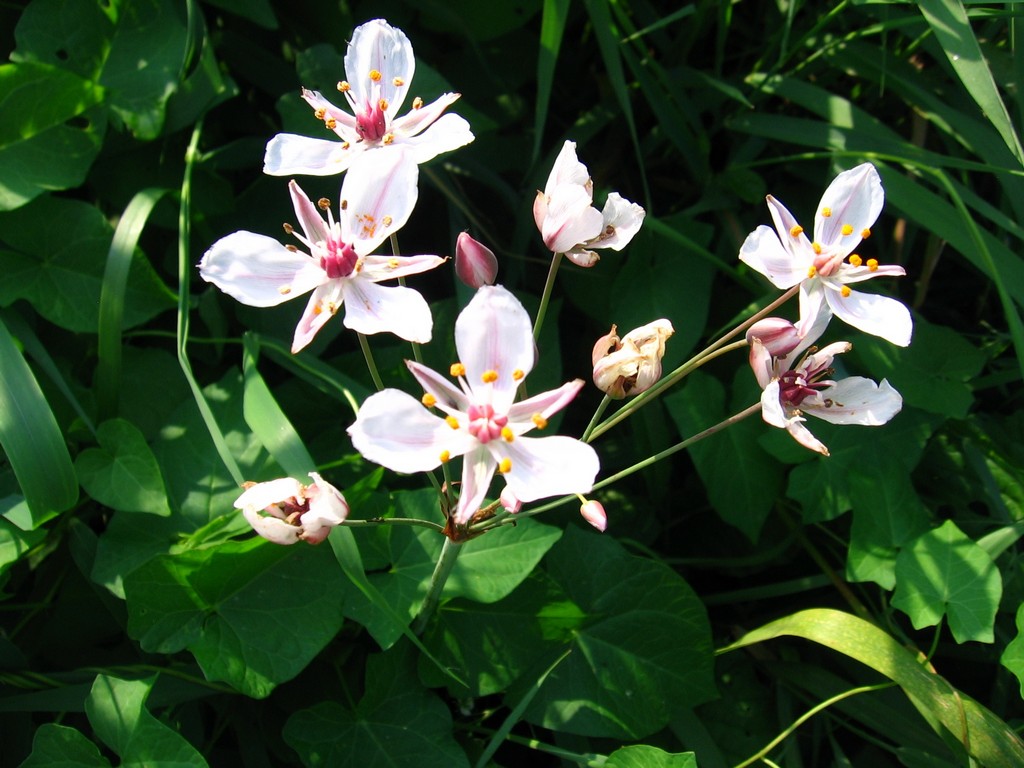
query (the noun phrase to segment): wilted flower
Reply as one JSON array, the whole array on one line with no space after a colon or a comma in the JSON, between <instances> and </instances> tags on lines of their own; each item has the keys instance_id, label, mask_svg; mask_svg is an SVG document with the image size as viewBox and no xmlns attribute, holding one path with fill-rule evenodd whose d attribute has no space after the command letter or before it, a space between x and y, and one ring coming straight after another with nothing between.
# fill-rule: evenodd
<instances>
[{"instance_id":1,"label":"wilted flower","mask_svg":"<svg viewBox=\"0 0 1024 768\"><path fill-rule=\"evenodd\" d=\"M205 254L199 266L201 276L245 305L270 307L313 291L295 331L291 352L298 352L312 341L317 331L345 305L344 326L365 334L391 332L406 340L423 343L431 339L432 321L428 305L417 291L401 286L382 286L377 283L429 270L445 261L435 255L401 256L368 255L405 224L416 202L418 167L400 152L390 153L379 169L353 168L346 176L341 188L340 218L335 222L327 200L314 205L294 181L289 184L293 205L304 236L285 224L286 233L293 234L309 252L305 253L269 237L245 231L236 232L216 242ZM319 209L326 209L326 222Z\"/></svg>"},{"instance_id":2,"label":"wilted flower","mask_svg":"<svg viewBox=\"0 0 1024 768\"><path fill-rule=\"evenodd\" d=\"M748 340L751 344L750 364L763 391L761 399L762 417L768 424L785 429L803 446L828 456L828 449L803 425L805 413L835 424L883 425L902 409L902 397L885 379L880 384L863 377L850 377L837 381L830 379L835 373L831 366L834 356L850 350L853 346L847 342L836 342L819 349L810 346L820 336L828 322L828 313L822 313L805 324L811 330L786 354L774 355L759 337L748 332ZM778 326L786 322L775 319Z\"/></svg>"},{"instance_id":3,"label":"wilted flower","mask_svg":"<svg viewBox=\"0 0 1024 768\"><path fill-rule=\"evenodd\" d=\"M464 526L480 508L495 473L501 474L509 493L523 503L558 494L585 492L591 488L600 464L596 453L589 445L565 436L534 438L523 436L532 429L545 429L548 418L569 403L584 385L581 379L515 404L517 390L536 362L530 317L517 299L500 285L481 287L456 321L456 349L461 360L450 368L459 386L423 365L407 360L410 371L425 390L422 401L393 388L371 395L360 408L355 422L348 431L357 450L365 457L399 473L429 471L457 456L464 456L458 505L452 523ZM444 414L443 419L427 410L436 407Z\"/></svg>"},{"instance_id":4,"label":"wilted flower","mask_svg":"<svg viewBox=\"0 0 1024 768\"><path fill-rule=\"evenodd\" d=\"M234 503L235 507L242 510L245 517L259 535L277 544L293 544L300 540L316 545L326 538L331 528L343 522L349 513L349 506L340 491L313 472L309 475L314 482L307 486L289 477L262 483L248 483L244 492Z\"/></svg>"},{"instance_id":5,"label":"wilted flower","mask_svg":"<svg viewBox=\"0 0 1024 768\"><path fill-rule=\"evenodd\" d=\"M341 141L319 139L293 134L277 134L266 147L264 172L271 175L332 175L346 171L356 158L369 152L400 147L409 150L416 163L424 163L439 154L469 144L474 138L466 119L454 114L441 115L461 95L447 92L428 106L418 97L413 99L411 111L400 117L395 116L407 97L415 68L412 46L405 34L380 18L356 27L345 56L345 72L349 80L338 82L338 90L345 95L353 114L336 107L316 91L302 89L302 97L314 110L315 114Z\"/></svg>"},{"instance_id":6,"label":"wilted flower","mask_svg":"<svg viewBox=\"0 0 1024 768\"><path fill-rule=\"evenodd\" d=\"M902 276L906 270L896 265L880 266L875 259L864 259L852 251L868 236L884 202L884 193L878 173L872 164L865 163L838 175L825 191L815 215L814 239L810 241L791 213L771 195L766 198L776 229L762 225L749 235L741 248L738 258L768 278L778 288L786 289L800 284L800 317L815 317L822 308L862 331L879 336L897 345L908 346L912 333L912 319L906 307L895 299L852 291L848 285L883 275Z\"/></svg>"},{"instance_id":7,"label":"wilted flower","mask_svg":"<svg viewBox=\"0 0 1024 768\"><path fill-rule=\"evenodd\" d=\"M612 326L610 333L598 340L593 349L593 378L595 385L610 397L616 399L639 394L650 388L661 376L666 340L675 332L672 325L667 319L660 319L631 331L620 339L616 333L616 326Z\"/></svg>"},{"instance_id":8,"label":"wilted flower","mask_svg":"<svg viewBox=\"0 0 1024 768\"><path fill-rule=\"evenodd\" d=\"M543 192L538 191L533 208L536 224L548 249L556 253L563 253L578 266L589 267L597 263L599 257L591 248L611 248L619 251L632 239L641 226L645 213L642 207L623 198L615 191L608 195L603 212L593 207L593 184L586 166L578 161L574 142L566 141L555 162Z\"/></svg>"},{"instance_id":9,"label":"wilted flower","mask_svg":"<svg viewBox=\"0 0 1024 768\"><path fill-rule=\"evenodd\" d=\"M498 265L494 252L472 237L466 232L462 232L457 239L455 254L455 267L456 273L460 280L470 288L477 289L485 285L493 285L497 275Z\"/></svg>"},{"instance_id":10,"label":"wilted flower","mask_svg":"<svg viewBox=\"0 0 1024 768\"><path fill-rule=\"evenodd\" d=\"M607 527L607 516L602 504L595 500L584 500L580 510L581 514L586 521L600 532L604 532Z\"/></svg>"}]
</instances>

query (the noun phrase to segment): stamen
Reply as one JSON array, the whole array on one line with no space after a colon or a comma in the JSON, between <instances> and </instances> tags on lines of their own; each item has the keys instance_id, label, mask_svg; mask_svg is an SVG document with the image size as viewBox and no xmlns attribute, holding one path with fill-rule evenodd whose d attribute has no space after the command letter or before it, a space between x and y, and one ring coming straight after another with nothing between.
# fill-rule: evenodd
<instances>
[{"instance_id":1,"label":"stamen","mask_svg":"<svg viewBox=\"0 0 1024 768\"><path fill-rule=\"evenodd\" d=\"M397 76L393 78L392 82L395 87L402 87L405 83L404 79Z\"/></svg>"},{"instance_id":2,"label":"stamen","mask_svg":"<svg viewBox=\"0 0 1024 768\"><path fill-rule=\"evenodd\" d=\"M493 383L498 379L498 375L497 371L493 370L488 370L483 373L481 377L483 383Z\"/></svg>"},{"instance_id":3,"label":"stamen","mask_svg":"<svg viewBox=\"0 0 1024 768\"><path fill-rule=\"evenodd\" d=\"M790 228L789 232L792 237L797 237L804 232L803 227L797 224Z\"/></svg>"},{"instance_id":4,"label":"stamen","mask_svg":"<svg viewBox=\"0 0 1024 768\"><path fill-rule=\"evenodd\" d=\"M389 226L393 223L393 219L390 215L385 215L382 219L382 222L385 227Z\"/></svg>"},{"instance_id":5,"label":"stamen","mask_svg":"<svg viewBox=\"0 0 1024 768\"><path fill-rule=\"evenodd\" d=\"M331 130L335 129L337 125L335 118L328 118L325 122L326 127Z\"/></svg>"},{"instance_id":6,"label":"stamen","mask_svg":"<svg viewBox=\"0 0 1024 768\"><path fill-rule=\"evenodd\" d=\"M841 295L843 298L847 298L851 295L851 290L848 285L843 285L840 290Z\"/></svg>"},{"instance_id":7,"label":"stamen","mask_svg":"<svg viewBox=\"0 0 1024 768\"><path fill-rule=\"evenodd\" d=\"M441 463L447 463L450 459L450 452L447 450L442 450L439 456Z\"/></svg>"},{"instance_id":8,"label":"stamen","mask_svg":"<svg viewBox=\"0 0 1024 768\"><path fill-rule=\"evenodd\" d=\"M445 417L445 421L450 428L454 430L459 429L459 421L453 416L449 415Z\"/></svg>"},{"instance_id":9,"label":"stamen","mask_svg":"<svg viewBox=\"0 0 1024 768\"><path fill-rule=\"evenodd\" d=\"M320 198L317 202L318 207L323 210L328 210L331 206L331 201L327 198Z\"/></svg>"},{"instance_id":10,"label":"stamen","mask_svg":"<svg viewBox=\"0 0 1024 768\"><path fill-rule=\"evenodd\" d=\"M371 69L368 75L370 80L374 82L378 82L381 80L382 76L381 72L375 69Z\"/></svg>"},{"instance_id":11,"label":"stamen","mask_svg":"<svg viewBox=\"0 0 1024 768\"><path fill-rule=\"evenodd\" d=\"M337 90L343 93L348 92L351 88L350 84L346 81L339 81L337 84Z\"/></svg>"},{"instance_id":12,"label":"stamen","mask_svg":"<svg viewBox=\"0 0 1024 768\"><path fill-rule=\"evenodd\" d=\"M497 471L502 474L506 474L511 471L512 466L512 462L510 458L506 457L498 463Z\"/></svg>"},{"instance_id":13,"label":"stamen","mask_svg":"<svg viewBox=\"0 0 1024 768\"><path fill-rule=\"evenodd\" d=\"M414 109L421 109L424 103L421 97L417 96L413 98L412 107Z\"/></svg>"},{"instance_id":14,"label":"stamen","mask_svg":"<svg viewBox=\"0 0 1024 768\"><path fill-rule=\"evenodd\" d=\"M817 274L817 268L813 265L811 265L808 270L808 278L814 278Z\"/></svg>"},{"instance_id":15,"label":"stamen","mask_svg":"<svg viewBox=\"0 0 1024 768\"><path fill-rule=\"evenodd\" d=\"M382 143L385 145L389 145L393 143L394 139L394 133L386 133L382 138Z\"/></svg>"},{"instance_id":16,"label":"stamen","mask_svg":"<svg viewBox=\"0 0 1024 768\"><path fill-rule=\"evenodd\" d=\"M822 251L822 246L818 243L813 241L812 246L813 251L814 250L815 254L820 255Z\"/></svg>"},{"instance_id":17,"label":"stamen","mask_svg":"<svg viewBox=\"0 0 1024 768\"><path fill-rule=\"evenodd\" d=\"M387 111L389 104L386 99L380 99L378 102L378 106L381 111Z\"/></svg>"},{"instance_id":18,"label":"stamen","mask_svg":"<svg viewBox=\"0 0 1024 768\"><path fill-rule=\"evenodd\" d=\"M347 141L343 141L341 147L344 150L348 150L350 147L350 143Z\"/></svg>"},{"instance_id":19,"label":"stamen","mask_svg":"<svg viewBox=\"0 0 1024 768\"><path fill-rule=\"evenodd\" d=\"M388 267L391 269L397 269L399 265L399 259L393 257L388 260Z\"/></svg>"},{"instance_id":20,"label":"stamen","mask_svg":"<svg viewBox=\"0 0 1024 768\"><path fill-rule=\"evenodd\" d=\"M531 420L537 428L542 430L546 428L548 424L548 422L540 413L536 413L531 416Z\"/></svg>"},{"instance_id":21,"label":"stamen","mask_svg":"<svg viewBox=\"0 0 1024 768\"><path fill-rule=\"evenodd\" d=\"M284 232L289 235L293 234L294 230L293 226L286 222L283 225Z\"/></svg>"},{"instance_id":22,"label":"stamen","mask_svg":"<svg viewBox=\"0 0 1024 768\"><path fill-rule=\"evenodd\" d=\"M280 286L278 289L279 294L283 295L287 295L291 293L292 289L288 284L284 286Z\"/></svg>"},{"instance_id":23,"label":"stamen","mask_svg":"<svg viewBox=\"0 0 1024 768\"><path fill-rule=\"evenodd\" d=\"M879 265L877 260L872 258L867 261L867 265L870 271L874 272L878 270Z\"/></svg>"},{"instance_id":24,"label":"stamen","mask_svg":"<svg viewBox=\"0 0 1024 768\"><path fill-rule=\"evenodd\" d=\"M435 396L428 392L421 397L421 401L423 405L429 408L435 406L437 401Z\"/></svg>"},{"instance_id":25,"label":"stamen","mask_svg":"<svg viewBox=\"0 0 1024 768\"><path fill-rule=\"evenodd\" d=\"M852 254L849 258L849 262L852 266L856 267L860 267L863 262L862 258L857 254Z\"/></svg>"},{"instance_id":26,"label":"stamen","mask_svg":"<svg viewBox=\"0 0 1024 768\"><path fill-rule=\"evenodd\" d=\"M340 210L343 211L347 210L348 204L348 200L344 199L340 201Z\"/></svg>"},{"instance_id":27,"label":"stamen","mask_svg":"<svg viewBox=\"0 0 1024 768\"><path fill-rule=\"evenodd\" d=\"M317 108L314 113L316 119L320 120L324 120L326 115L326 110L323 108Z\"/></svg>"},{"instance_id":28,"label":"stamen","mask_svg":"<svg viewBox=\"0 0 1024 768\"><path fill-rule=\"evenodd\" d=\"M842 235L847 236L853 233L853 226L849 224L843 224L841 230Z\"/></svg>"},{"instance_id":29,"label":"stamen","mask_svg":"<svg viewBox=\"0 0 1024 768\"><path fill-rule=\"evenodd\" d=\"M293 253L297 253L299 251L298 250L297 246L290 244L286 245L285 244L286 251L287 250Z\"/></svg>"},{"instance_id":30,"label":"stamen","mask_svg":"<svg viewBox=\"0 0 1024 768\"><path fill-rule=\"evenodd\" d=\"M870 237L871 233L871 231L869 228L865 228L861 231L861 235L862 239L866 239Z\"/></svg>"},{"instance_id":31,"label":"stamen","mask_svg":"<svg viewBox=\"0 0 1024 768\"><path fill-rule=\"evenodd\" d=\"M501 435L503 439L507 442L513 442L515 436L512 430L508 426L504 426L501 430Z\"/></svg>"},{"instance_id":32,"label":"stamen","mask_svg":"<svg viewBox=\"0 0 1024 768\"><path fill-rule=\"evenodd\" d=\"M455 362L450 367L450 375L453 377L461 377L466 375L466 369L464 365L458 362Z\"/></svg>"},{"instance_id":33,"label":"stamen","mask_svg":"<svg viewBox=\"0 0 1024 768\"><path fill-rule=\"evenodd\" d=\"M821 215L826 218L828 218L832 216L832 209L829 207L824 207L822 210Z\"/></svg>"}]
</instances>

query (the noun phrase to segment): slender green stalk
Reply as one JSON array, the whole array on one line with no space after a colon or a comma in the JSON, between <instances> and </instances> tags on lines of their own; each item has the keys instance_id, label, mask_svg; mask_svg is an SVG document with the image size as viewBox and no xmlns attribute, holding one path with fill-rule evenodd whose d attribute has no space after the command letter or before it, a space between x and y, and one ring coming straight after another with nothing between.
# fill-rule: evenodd
<instances>
[{"instance_id":1,"label":"slender green stalk","mask_svg":"<svg viewBox=\"0 0 1024 768\"><path fill-rule=\"evenodd\" d=\"M347 527L373 527L383 525L416 526L428 528L434 530L439 533L443 533L444 529L440 524L417 518L394 518L396 517L383 518L360 519L347 519L341 524Z\"/></svg>"},{"instance_id":2,"label":"slender green stalk","mask_svg":"<svg viewBox=\"0 0 1024 768\"><path fill-rule=\"evenodd\" d=\"M443 588L456 562L462 546L463 542L454 542L446 536L441 553L432 575L428 591L413 626L413 633L419 636L423 632L430 617L439 603Z\"/></svg>"},{"instance_id":3,"label":"slender green stalk","mask_svg":"<svg viewBox=\"0 0 1024 768\"><path fill-rule=\"evenodd\" d=\"M416 342L411 342L413 357L416 362L421 364L423 363L420 345ZM392 253L395 257L400 255L397 237L396 233L391 233L389 237ZM400 286L405 287L405 282L404 277L399 277L398 282Z\"/></svg>"},{"instance_id":4,"label":"slender green stalk","mask_svg":"<svg viewBox=\"0 0 1024 768\"><path fill-rule=\"evenodd\" d=\"M553 253L552 259L540 302L534 326L533 333L534 338L536 341L539 337L551 296L558 269L562 259L562 253Z\"/></svg>"},{"instance_id":5,"label":"slender green stalk","mask_svg":"<svg viewBox=\"0 0 1024 768\"><path fill-rule=\"evenodd\" d=\"M384 390L384 385L377 368L367 339L365 335L361 333L356 333L373 382L378 391Z\"/></svg>"},{"instance_id":6,"label":"slender green stalk","mask_svg":"<svg viewBox=\"0 0 1024 768\"><path fill-rule=\"evenodd\" d=\"M612 399L606 394L596 409L591 420L580 439L582 442L588 442L591 434L597 425L599 420L606 410Z\"/></svg>"}]
</instances>

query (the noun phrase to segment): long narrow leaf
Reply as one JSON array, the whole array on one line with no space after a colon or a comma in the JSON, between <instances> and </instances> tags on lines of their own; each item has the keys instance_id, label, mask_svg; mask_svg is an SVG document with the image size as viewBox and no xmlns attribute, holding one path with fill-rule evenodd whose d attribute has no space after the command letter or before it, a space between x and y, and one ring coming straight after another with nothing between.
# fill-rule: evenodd
<instances>
[{"instance_id":1,"label":"long narrow leaf","mask_svg":"<svg viewBox=\"0 0 1024 768\"><path fill-rule=\"evenodd\" d=\"M0 443L9 461L27 502L31 514L30 529L34 528L74 505L78 497L78 483L62 432L32 372L4 323L0 319ZM18 520L19 528L26 521Z\"/></svg>"},{"instance_id":2,"label":"long narrow leaf","mask_svg":"<svg viewBox=\"0 0 1024 768\"><path fill-rule=\"evenodd\" d=\"M531 160L534 164L538 160L553 84L555 70L567 20L570 0L544 0L537 68L537 96L535 112L534 141Z\"/></svg>"}]
</instances>

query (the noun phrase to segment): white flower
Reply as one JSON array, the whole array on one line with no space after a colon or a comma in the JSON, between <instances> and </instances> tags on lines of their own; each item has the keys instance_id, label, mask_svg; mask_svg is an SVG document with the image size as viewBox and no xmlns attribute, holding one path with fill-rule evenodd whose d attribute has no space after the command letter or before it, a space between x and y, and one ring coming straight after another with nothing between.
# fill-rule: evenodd
<instances>
[{"instance_id":1,"label":"white flower","mask_svg":"<svg viewBox=\"0 0 1024 768\"><path fill-rule=\"evenodd\" d=\"M555 162L543 192L538 191L533 210L536 224L548 249L555 253L563 253L578 266L589 267L597 263L599 256L590 249L597 248L610 248L620 251L639 230L645 215L643 207L622 198L616 191L608 195L602 212L593 207L593 184L586 166L577 160L574 141L566 141Z\"/></svg>"},{"instance_id":2,"label":"white flower","mask_svg":"<svg viewBox=\"0 0 1024 768\"><path fill-rule=\"evenodd\" d=\"M852 291L849 285L879 276L903 276L906 270L896 265L880 266L875 259L863 259L853 251L868 235L884 204L884 194L878 173L872 164L865 163L839 175L829 186L821 199L815 217L813 240L809 239L793 215L777 200L770 195L766 198L776 229L762 225L749 235L741 248L739 258L771 281L776 287L784 289L800 284L800 317L816 317L822 308L862 331L878 336L900 346L908 346L912 333L912 319L906 307L895 299Z\"/></svg>"},{"instance_id":3,"label":"white flower","mask_svg":"<svg viewBox=\"0 0 1024 768\"><path fill-rule=\"evenodd\" d=\"M514 404L518 386L534 366L535 354L530 317L516 298L501 286L482 286L456 321L456 348L461 361L451 367L459 386L425 366L407 360L410 371L425 390L422 402L396 389L386 389L369 397L360 409L355 423L348 430L356 449L366 458L401 473L429 471L457 456L463 456L463 470L454 525L465 525L480 508L496 471L501 474L508 488L504 498L527 502L554 495L586 492L591 488L600 464L593 448L573 438L558 436L535 438L523 436L529 431L546 427L548 418L570 402L584 384L577 380ZM434 406L444 414L443 418L429 412Z\"/></svg>"},{"instance_id":4,"label":"white flower","mask_svg":"<svg viewBox=\"0 0 1024 768\"><path fill-rule=\"evenodd\" d=\"M245 517L259 535L277 544L293 544L300 540L313 544L322 542L333 527L342 523L348 516L349 506L340 491L314 472L309 475L314 481L308 487L291 478L284 478L262 483L251 483L233 505L242 510Z\"/></svg>"},{"instance_id":5,"label":"white flower","mask_svg":"<svg viewBox=\"0 0 1024 768\"><path fill-rule=\"evenodd\" d=\"M672 325L667 319L661 319L630 331L620 339L617 335L615 326L595 344L592 355L593 365L593 379L596 386L611 397L616 399L639 394L647 390L660 379L662 372L662 359L665 353L665 342L675 333Z\"/></svg>"},{"instance_id":6,"label":"white flower","mask_svg":"<svg viewBox=\"0 0 1024 768\"><path fill-rule=\"evenodd\" d=\"M381 243L405 224L416 202L418 166L401 152L388 153L373 170L365 163L347 173L342 186L339 220L335 221L325 200L318 207L326 208L327 220L293 180L288 186L303 236L286 224L286 231L295 235L309 253L267 237L242 230L217 241L204 256L199 266L202 277L239 301L250 306L269 307L313 291L295 331L292 352L297 352L310 343L319 329L344 306L344 326L367 335L387 331L420 344L431 339L432 321L428 305L417 291L400 286L381 286L380 282L429 270L443 263L444 259L435 255L401 256L368 255Z\"/></svg>"},{"instance_id":7,"label":"white flower","mask_svg":"<svg viewBox=\"0 0 1024 768\"><path fill-rule=\"evenodd\" d=\"M416 163L423 163L442 153L461 147L475 139L466 120L455 114L442 115L445 109L461 96L457 93L446 93L428 106L418 97L414 98L411 110L401 117L395 117L408 94L415 67L412 46L405 34L379 18L356 27L345 57L345 70L348 80L339 82L338 87L348 101L352 114L336 107L318 92L303 88L302 96L313 108L316 115L341 141L319 139L293 134L277 134L266 146L264 172L271 175L332 175L346 171L358 157L374 150L401 147L408 150Z\"/></svg>"}]
</instances>

